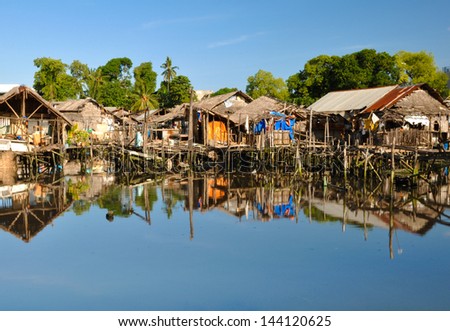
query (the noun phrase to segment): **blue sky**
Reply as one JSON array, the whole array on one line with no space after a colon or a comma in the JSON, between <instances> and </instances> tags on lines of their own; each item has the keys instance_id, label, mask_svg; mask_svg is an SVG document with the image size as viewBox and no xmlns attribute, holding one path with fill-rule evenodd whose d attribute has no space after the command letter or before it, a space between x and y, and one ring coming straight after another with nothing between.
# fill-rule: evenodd
<instances>
[{"instance_id":1,"label":"blue sky","mask_svg":"<svg viewBox=\"0 0 450 331\"><path fill-rule=\"evenodd\" d=\"M109 60L116 57L129 57L135 66L150 61L161 79L161 65L167 56L171 57L173 64L179 67L178 74L188 76L195 89L217 90L222 87L235 87L244 90L249 76L253 75L260 69L272 72L274 76L285 79L302 69L308 60L321 54L342 55L369 48L394 54L400 50L415 52L424 50L433 54L438 67L450 66L450 4L448 0L423 1L387 0L370 1L354 0L328 1L247 0L207 1L198 0L182 1L170 0L160 1L140 0L118 1L81 0L77 1L51 0L33 0L9 1L0 0L1 15L0 26L2 45L0 53L0 83L17 83L32 86L36 68L33 63L34 58L47 57L58 59L69 65L73 60L78 60L93 68L103 65Z\"/></svg>"}]
</instances>

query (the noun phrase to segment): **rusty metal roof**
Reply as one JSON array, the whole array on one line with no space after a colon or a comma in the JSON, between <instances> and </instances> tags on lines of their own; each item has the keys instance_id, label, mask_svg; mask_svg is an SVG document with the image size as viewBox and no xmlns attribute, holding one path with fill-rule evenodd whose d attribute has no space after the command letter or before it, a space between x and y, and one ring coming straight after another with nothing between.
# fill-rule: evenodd
<instances>
[{"instance_id":1,"label":"rusty metal roof","mask_svg":"<svg viewBox=\"0 0 450 331\"><path fill-rule=\"evenodd\" d=\"M439 94L426 84L417 84L413 85L404 87L398 87L394 89L385 95L376 102L362 111L362 113L367 113L375 111L389 109L398 103L404 98L410 95L414 92L419 90L423 90L427 92L432 97L442 104L445 104ZM439 110L439 106L437 109Z\"/></svg>"}]
</instances>

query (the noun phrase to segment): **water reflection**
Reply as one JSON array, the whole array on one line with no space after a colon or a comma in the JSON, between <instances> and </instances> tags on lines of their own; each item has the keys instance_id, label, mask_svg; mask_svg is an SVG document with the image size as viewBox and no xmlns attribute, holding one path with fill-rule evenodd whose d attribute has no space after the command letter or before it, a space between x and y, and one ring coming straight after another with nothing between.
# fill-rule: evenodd
<instances>
[{"instance_id":1,"label":"water reflection","mask_svg":"<svg viewBox=\"0 0 450 331\"><path fill-rule=\"evenodd\" d=\"M94 205L104 210L106 222L113 222L118 218L135 217L151 225L154 205L160 198L164 207L163 211L170 222L176 208L180 207L189 214L189 238L195 239L195 212L207 213L213 210L220 211L241 222L264 222L277 221L299 222L299 215L310 221L319 223L341 222L343 232L349 226L361 229L366 241L372 228L381 228L389 231L389 255L394 258L393 242L396 231L404 231L423 236L437 223L449 226L448 209L450 202L448 177L436 174L427 179L423 178L415 188L407 190L391 187L390 182L378 183L357 189L330 178L325 180L316 178L308 182L300 182L293 176L276 175L269 177L260 175L240 176L234 175L218 176L190 174L184 177L178 175L149 179L141 184L118 184L116 177L103 175L69 176L47 183L23 183L0 187L0 227L27 243L65 211L69 209L79 216L87 214Z\"/></svg>"},{"instance_id":2,"label":"water reflection","mask_svg":"<svg viewBox=\"0 0 450 331\"><path fill-rule=\"evenodd\" d=\"M33 238L70 206L70 202L68 201L64 185L56 184L29 183L27 184L23 183L21 184L9 185L0 187L0 227L25 242L29 242Z\"/></svg>"}]
</instances>

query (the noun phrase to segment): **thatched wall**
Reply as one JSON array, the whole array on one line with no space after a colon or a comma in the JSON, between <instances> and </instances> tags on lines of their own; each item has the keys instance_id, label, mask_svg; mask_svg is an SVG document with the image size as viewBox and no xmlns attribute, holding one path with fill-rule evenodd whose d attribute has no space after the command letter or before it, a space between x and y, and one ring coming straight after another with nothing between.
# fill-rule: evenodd
<instances>
[{"instance_id":1,"label":"thatched wall","mask_svg":"<svg viewBox=\"0 0 450 331\"><path fill-rule=\"evenodd\" d=\"M5 185L11 185L15 184L17 175L17 171L16 156L14 152L10 151L4 151L0 153L0 182Z\"/></svg>"}]
</instances>

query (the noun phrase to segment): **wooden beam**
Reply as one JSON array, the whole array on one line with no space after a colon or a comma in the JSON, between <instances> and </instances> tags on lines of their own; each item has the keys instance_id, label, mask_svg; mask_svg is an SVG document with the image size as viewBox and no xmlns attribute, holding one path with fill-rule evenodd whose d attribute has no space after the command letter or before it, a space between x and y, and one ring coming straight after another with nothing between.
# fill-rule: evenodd
<instances>
[{"instance_id":1,"label":"wooden beam","mask_svg":"<svg viewBox=\"0 0 450 331\"><path fill-rule=\"evenodd\" d=\"M10 109L16 116L17 118L21 118L20 117L13 108L8 102L9 101L5 101L5 102Z\"/></svg>"},{"instance_id":2,"label":"wooden beam","mask_svg":"<svg viewBox=\"0 0 450 331\"><path fill-rule=\"evenodd\" d=\"M27 117L30 118L44 105L42 104L40 104L33 112L30 116Z\"/></svg>"}]
</instances>

